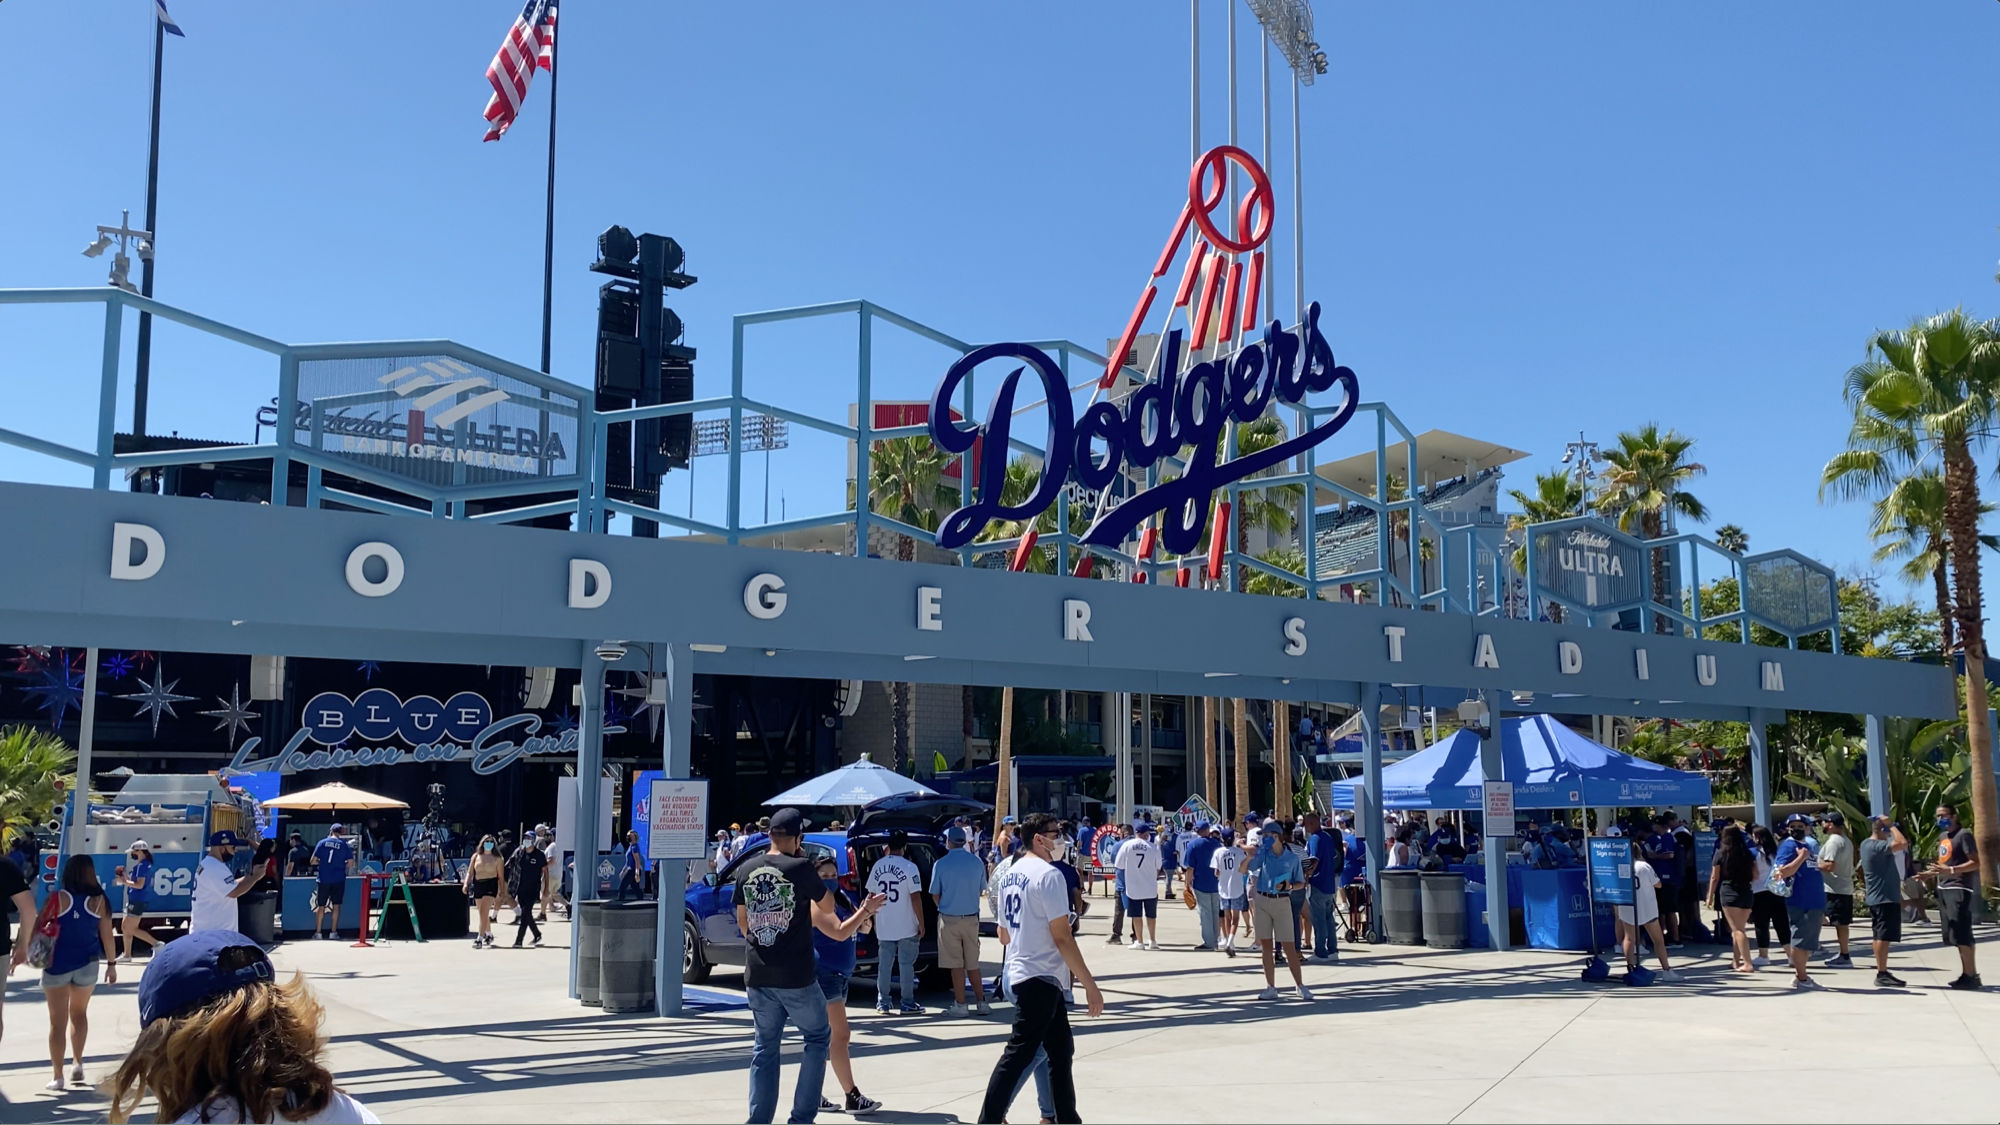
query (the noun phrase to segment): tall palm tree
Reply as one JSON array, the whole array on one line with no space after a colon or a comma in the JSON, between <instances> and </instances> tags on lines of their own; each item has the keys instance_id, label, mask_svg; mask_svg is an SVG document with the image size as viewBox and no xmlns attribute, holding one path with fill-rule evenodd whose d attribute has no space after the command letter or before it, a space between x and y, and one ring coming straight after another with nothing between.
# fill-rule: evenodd
<instances>
[{"instance_id":1,"label":"tall palm tree","mask_svg":"<svg viewBox=\"0 0 2000 1125\"><path fill-rule=\"evenodd\" d=\"M1729 523L1717 528L1714 537L1716 544L1726 550L1739 555L1747 554L1749 547L1749 537L1747 532L1737 524Z\"/></svg>"},{"instance_id":2,"label":"tall palm tree","mask_svg":"<svg viewBox=\"0 0 2000 1125\"><path fill-rule=\"evenodd\" d=\"M1532 492L1516 489L1508 491L1510 499L1520 507L1520 512L1509 517L1507 527L1510 538L1518 536L1521 540L1513 552L1512 565L1516 572L1525 575L1527 569L1525 531L1532 524L1550 522L1584 515L1588 509L1589 497L1585 485L1574 476L1560 468L1535 475Z\"/></svg>"},{"instance_id":3,"label":"tall palm tree","mask_svg":"<svg viewBox=\"0 0 2000 1125\"><path fill-rule=\"evenodd\" d=\"M1685 488L1687 482L1707 472L1705 466L1688 459L1695 441L1670 429L1664 431L1653 421L1637 430L1619 434L1616 447L1604 453L1605 468L1596 505L1600 512L1615 519L1622 531L1636 531L1648 541L1662 537L1670 514L1680 514L1697 521L1707 519L1706 506ZM1668 560L1663 552L1648 547L1654 600L1659 604L1673 606L1681 600L1669 590ZM1671 622L1659 618L1656 630L1662 633L1674 632Z\"/></svg>"},{"instance_id":4,"label":"tall palm tree","mask_svg":"<svg viewBox=\"0 0 2000 1125\"><path fill-rule=\"evenodd\" d=\"M1298 522L1297 510L1302 502L1304 490L1302 485L1290 484L1239 492L1237 551L1248 553L1248 534L1254 528L1260 528L1280 539L1291 532ZM1267 414L1255 421L1237 428L1234 457L1241 458L1262 452L1285 440L1283 429L1275 415ZM1283 468L1274 468L1271 472L1281 472Z\"/></svg>"},{"instance_id":5,"label":"tall palm tree","mask_svg":"<svg viewBox=\"0 0 2000 1125\"><path fill-rule=\"evenodd\" d=\"M2000 400L2000 321L1977 321L1956 310L1916 321L1904 330L1877 333L1869 342L1869 358L1847 372L1843 395L1855 410L1847 448L1827 463L1821 481L1843 496L1885 496L1900 478L1934 465L1942 470L1945 540L1954 592L1953 619L1964 662L1967 700L1985 701L1985 648L1979 548L1980 491L1973 449L1991 440ZM1992 732L1984 721L1968 721L1974 827L1986 887L2000 886L2000 823L1992 757Z\"/></svg>"},{"instance_id":6,"label":"tall palm tree","mask_svg":"<svg viewBox=\"0 0 2000 1125\"><path fill-rule=\"evenodd\" d=\"M1870 535L1879 543L1873 559L1878 562L1904 560L1899 572L1906 581L1913 583L1931 582L1939 619L1940 653L1948 656L1955 650L1951 594L1948 576L1948 538L1945 521L1945 485L1941 474L1929 470L1902 478L1874 502ZM1979 538L1982 545L2000 551L2000 537L1983 533ZM1980 503L1979 510L1982 517L1996 510L1996 504Z\"/></svg>"},{"instance_id":7,"label":"tall palm tree","mask_svg":"<svg viewBox=\"0 0 2000 1125\"><path fill-rule=\"evenodd\" d=\"M926 436L915 436L876 442L870 454L870 509L906 524L933 531L939 521L941 475L951 459ZM899 681L891 686L895 769L907 773L913 758L914 684ZM908 562L914 558L915 538L905 533L897 536L897 559ZM866 556L866 543L857 545L857 553Z\"/></svg>"}]
</instances>

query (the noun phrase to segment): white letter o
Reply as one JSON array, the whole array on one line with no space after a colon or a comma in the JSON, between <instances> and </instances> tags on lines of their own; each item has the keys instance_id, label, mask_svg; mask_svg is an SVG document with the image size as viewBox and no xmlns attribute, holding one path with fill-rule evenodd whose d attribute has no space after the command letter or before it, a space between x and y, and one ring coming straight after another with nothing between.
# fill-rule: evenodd
<instances>
[{"instance_id":1,"label":"white letter o","mask_svg":"<svg viewBox=\"0 0 2000 1125\"><path fill-rule=\"evenodd\" d=\"M345 577L348 584L355 593L365 597L384 597L396 592L403 580L405 572L404 560L397 549L385 542L371 541L355 547L346 560ZM365 564L372 558L379 558L385 566L385 574L380 582L371 582L365 575Z\"/></svg>"}]
</instances>

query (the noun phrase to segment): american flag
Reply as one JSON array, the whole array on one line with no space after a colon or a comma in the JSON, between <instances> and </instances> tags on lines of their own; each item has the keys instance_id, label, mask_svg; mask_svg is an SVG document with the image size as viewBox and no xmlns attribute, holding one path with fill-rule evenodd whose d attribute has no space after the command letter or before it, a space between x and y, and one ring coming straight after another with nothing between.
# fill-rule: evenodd
<instances>
[{"instance_id":1,"label":"american flag","mask_svg":"<svg viewBox=\"0 0 2000 1125\"><path fill-rule=\"evenodd\" d=\"M483 114L489 125L484 141L498 140L511 127L525 98L537 65L552 70L557 18L557 0L529 0L513 24L485 73L494 91Z\"/></svg>"}]
</instances>

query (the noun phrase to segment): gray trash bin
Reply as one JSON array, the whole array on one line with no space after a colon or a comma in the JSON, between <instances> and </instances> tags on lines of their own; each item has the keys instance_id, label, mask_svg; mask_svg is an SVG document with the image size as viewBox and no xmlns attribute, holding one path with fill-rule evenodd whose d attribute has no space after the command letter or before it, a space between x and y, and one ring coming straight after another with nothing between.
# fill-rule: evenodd
<instances>
[{"instance_id":1,"label":"gray trash bin","mask_svg":"<svg viewBox=\"0 0 2000 1125\"><path fill-rule=\"evenodd\" d=\"M1381 872L1381 905L1383 927L1390 944L1409 945L1422 944L1424 939L1420 873L1413 869L1399 869Z\"/></svg>"},{"instance_id":2,"label":"gray trash bin","mask_svg":"<svg viewBox=\"0 0 2000 1125\"><path fill-rule=\"evenodd\" d=\"M262 946L269 946L277 943L277 909L280 896L276 892L257 891L247 893L238 900L239 929L242 934Z\"/></svg>"},{"instance_id":3,"label":"gray trash bin","mask_svg":"<svg viewBox=\"0 0 2000 1125\"><path fill-rule=\"evenodd\" d=\"M1437 872L1421 874L1421 926L1425 944L1430 948L1455 949L1465 947L1467 936L1465 882L1463 874L1451 872Z\"/></svg>"},{"instance_id":4,"label":"gray trash bin","mask_svg":"<svg viewBox=\"0 0 2000 1125\"><path fill-rule=\"evenodd\" d=\"M598 992L604 1012L651 1012L655 1003L655 967L658 905L656 901L638 900L606 904L600 915L601 952Z\"/></svg>"},{"instance_id":5,"label":"gray trash bin","mask_svg":"<svg viewBox=\"0 0 2000 1125\"><path fill-rule=\"evenodd\" d=\"M606 900L583 900L578 903L573 938L576 943L577 953L579 999L584 1005L597 1006L601 1005L600 991L601 923Z\"/></svg>"}]
</instances>

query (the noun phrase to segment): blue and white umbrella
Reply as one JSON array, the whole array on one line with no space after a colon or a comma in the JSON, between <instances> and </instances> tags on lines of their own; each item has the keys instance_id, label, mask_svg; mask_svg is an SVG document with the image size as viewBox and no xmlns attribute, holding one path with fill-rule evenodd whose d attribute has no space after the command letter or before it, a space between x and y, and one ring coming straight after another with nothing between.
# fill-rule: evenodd
<instances>
[{"instance_id":1,"label":"blue and white umbrella","mask_svg":"<svg viewBox=\"0 0 2000 1125\"><path fill-rule=\"evenodd\" d=\"M865 806L881 798L900 795L937 796L936 792L914 780L873 762L864 756L861 760L804 782L764 802L764 806Z\"/></svg>"}]
</instances>

